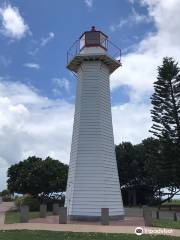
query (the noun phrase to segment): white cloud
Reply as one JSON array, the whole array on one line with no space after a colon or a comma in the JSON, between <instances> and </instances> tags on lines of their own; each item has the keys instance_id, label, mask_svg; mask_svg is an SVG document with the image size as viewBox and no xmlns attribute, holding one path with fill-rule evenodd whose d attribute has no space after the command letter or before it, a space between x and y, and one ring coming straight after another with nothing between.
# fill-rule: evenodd
<instances>
[{"instance_id":1,"label":"white cloud","mask_svg":"<svg viewBox=\"0 0 180 240\"><path fill-rule=\"evenodd\" d=\"M122 18L118 24L113 24L110 26L110 30L113 31L119 30L120 29L126 26L133 27L131 26L137 25L143 23L147 23L151 22L151 17L143 14L138 13L133 7L132 9L132 14L126 18Z\"/></svg>"},{"instance_id":2,"label":"white cloud","mask_svg":"<svg viewBox=\"0 0 180 240\"><path fill-rule=\"evenodd\" d=\"M20 14L19 10L17 7L13 7L9 4L7 5L6 5L2 8L0 8L0 33L1 33L6 36L15 39L19 39L23 37L28 33L29 29L28 25L25 22L23 18Z\"/></svg>"},{"instance_id":3,"label":"white cloud","mask_svg":"<svg viewBox=\"0 0 180 240\"><path fill-rule=\"evenodd\" d=\"M40 65L36 63L25 63L24 66L30 68L37 70L41 69L40 68Z\"/></svg>"},{"instance_id":4,"label":"white cloud","mask_svg":"<svg viewBox=\"0 0 180 240\"><path fill-rule=\"evenodd\" d=\"M40 46L43 47L50 41L54 38L55 34L53 32L49 32L48 36L46 38L42 38L41 41Z\"/></svg>"},{"instance_id":5,"label":"white cloud","mask_svg":"<svg viewBox=\"0 0 180 240\"><path fill-rule=\"evenodd\" d=\"M7 82L0 82L0 177L0 189L5 187L4 182L4 177L2 180L2 174L5 175L4 171L10 165L31 155L37 155L42 157L51 156L67 163L69 159L73 119L74 105L68 103L68 102L60 100L51 100L46 97L42 97L34 90L23 84L10 82L6 81Z\"/></svg>"},{"instance_id":6,"label":"white cloud","mask_svg":"<svg viewBox=\"0 0 180 240\"><path fill-rule=\"evenodd\" d=\"M144 96L148 95L152 92L153 88L153 82L155 81L157 73L157 66L162 63L162 58L166 56L171 56L180 62L180 54L179 56L180 48L179 40L180 38L180 24L179 17L180 7L179 0L166 1L158 0L141 0L141 3L147 6L149 14L151 17L157 29L155 33L149 33L136 47L134 51L122 56L122 67L115 71L111 76L111 85L112 89L118 88L123 85L128 85L131 90L130 90L129 94L132 102L135 101L144 101Z\"/></svg>"},{"instance_id":7,"label":"white cloud","mask_svg":"<svg viewBox=\"0 0 180 240\"><path fill-rule=\"evenodd\" d=\"M84 2L88 8L92 8L93 4L93 0L84 0Z\"/></svg>"},{"instance_id":8,"label":"white cloud","mask_svg":"<svg viewBox=\"0 0 180 240\"><path fill-rule=\"evenodd\" d=\"M70 92L70 81L68 79L64 78L53 78L52 80L54 84L53 92L55 95L59 95L63 92L61 91L64 90L68 93Z\"/></svg>"},{"instance_id":9,"label":"white cloud","mask_svg":"<svg viewBox=\"0 0 180 240\"><path fill-rule=\"evenodd\" d=\"M151 125L150 110L150 106L143 103L138 104L134 102L134 104L130 102L125 104L112 107L112 115L113 123L114 135L115 143L118 144L123 141L129 141L133 143L138 143L142 141L144 139L150 136L149 130Z\"/></svg>"}]
</instances>

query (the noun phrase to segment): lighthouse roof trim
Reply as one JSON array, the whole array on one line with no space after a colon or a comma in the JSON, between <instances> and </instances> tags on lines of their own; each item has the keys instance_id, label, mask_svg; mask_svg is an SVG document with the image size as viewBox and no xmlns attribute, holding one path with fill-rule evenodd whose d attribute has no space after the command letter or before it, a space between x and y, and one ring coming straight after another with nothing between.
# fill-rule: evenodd
<instances>
[{"instance_id":1,"label":"lighthouse roof trim","mask_svg":"<svg viewBox=\"0 0 180 240\"><path fill-rule=\"evenodd\" d=\"M104 54L98 53L96 54L79 54L75 55L75 57L68 63L67 68L72 71L76 73L77 73L79 68L84 61L99 61L99 60L108 66L110 73L114 72L117 68L121 66L121 63L117 60L116 60L107 54Z\"/></svg>"},{"instance_id":2,"label":"lighthouse roof trim","mask_svg":"<svg viewBox=\"0 0 180 240\"><path fill-rule=\"evenodd\" d=\"M84 61L101 61L108 66L110 73L111 73L121 66L121 65L120 61L111 56L108 51L108 45L112 44L111 42L108 42L108 36L102 32L96 30L95 26L92 26L91 31L87 31L83 33L79 39L75 43L76 50L74 55L71 51L66 54L72 57L69 62L69 58L68 61L67 68L72 71L76 73L77 73L80 66ZM116 49L120 51L120 49L113 44ZM72 49L71 47L69 51L73 50Z\"/></svg>"}]
</instances>

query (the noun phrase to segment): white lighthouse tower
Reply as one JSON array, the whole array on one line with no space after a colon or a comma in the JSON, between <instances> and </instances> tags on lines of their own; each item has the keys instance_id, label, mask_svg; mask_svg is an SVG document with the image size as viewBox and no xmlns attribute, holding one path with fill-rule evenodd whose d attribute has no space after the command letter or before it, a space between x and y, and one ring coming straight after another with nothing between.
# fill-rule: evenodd
<instances>
[{"instance_id":1,"label":"white lighthouse tower","mask_svg":"<svg viewBox=\"0 0 180 240\"><path fill-rule=\"evenodd\" d=\"M111 109L109 75L122 64L108 54L108 37L100 31L96 31L95 27L92 27L91 31L84 32L78 41L77 40L74 46L79 45L79 49L76 48L75 54L72 56L72 49L70 50L67 68L74 72L77 76L77 85L74 120L73 132L70 159L68 179L65 203L68 213L69 219L82 220L98 220L101 215L101 208L109 208L109 217L115 219L122 219L124 215L123 205L122 200L115 153L112 124Z\"/></svg>"}]
</instances>

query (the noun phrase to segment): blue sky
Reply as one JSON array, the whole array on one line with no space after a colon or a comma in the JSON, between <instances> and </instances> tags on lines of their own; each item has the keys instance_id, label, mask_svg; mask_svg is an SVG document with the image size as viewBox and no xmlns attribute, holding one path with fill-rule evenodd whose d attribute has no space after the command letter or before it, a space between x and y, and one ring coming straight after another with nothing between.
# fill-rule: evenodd
<instances>
[{"instance_id":1,"label":"blue sky","mask_svg":"<svg viewBox=\"0 0 180 240\"><path fill-rule=\"evenodd\" d=\"M19 81L23 83L31 85L37 89L41 95L51 98L63 98L69 101L75 101L72 97L75 93L75 78L66 68L66 54L68 49L75 40L80 36L82 32L90 29L92 25L96 25L96 28L106 33L114 43L115 43L122 49L122 53L128 51L130 47L140 41L153 27L153 22L143 20L138 24L134 24L133 18L129 26L126 22L121 29L117 26L122 20L131 16L135 13L138 16L147 16L147 8L138 4L133 4L127 0L117 1L119 0L107 1L100 0L98 1L85 1L81 0L73 1L64 1L54 0L53 5L51 0L40 0L35 2L29 1L14 0L5 3L10 4L12 8L17 7L28 29L23 37L17 40L7 39L6 36L1 35L0 40L0 51L7 64L0 63L0 71L2 76L8 76L10 81ZM126 87L122 86L112 94L112 104L127 102L128 98L126 91ZM69 81L69 90L61 86L58 92L53 89L57 87L57 83L52 79L62 79L64 78ZM38 68L28 67L24 65L29 63L33 64L37 64ZM43 39L48 42L42 46ZM4 2L2 2L0 7L4 7Z\"/></svg>"},{"instance_id":2,"label":"blue sky","mask_svg":"<svg viewBox=\"0 0 180 240\"><path fill-rule=\"evenodd\" d=\"M179 17L180 7L179 0L113 0L109 1L99 0L68 0L64 1L54 0L23 1L19 0L0 0L0 190L6 187L6 172L9 166L32 155L43 157L50 156L68 164L69 160L72 133L76 80L75 76L66 68L66 53L71 44L85 31L90 29L92 25L107 34L111 40L122 49L122 67L118 68L110 77L112 106L112 115L115 143L118 144L123 141L130 141L135 144L150 136L149 130L152 124L150 114L151 105L149 99L153 91L153 83L156 79L157 73L157 66L162 63L162 58L166 56L174 57L180 63L180 24Z\"/></svg>"}]
</instances>

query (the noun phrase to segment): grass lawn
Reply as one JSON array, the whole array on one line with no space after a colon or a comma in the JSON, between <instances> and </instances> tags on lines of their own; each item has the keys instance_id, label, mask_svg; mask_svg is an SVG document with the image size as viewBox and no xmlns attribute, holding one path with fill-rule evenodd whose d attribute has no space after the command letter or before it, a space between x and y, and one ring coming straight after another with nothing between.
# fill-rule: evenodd
<instances>
[{"instance_id":1,"label":"grass lawn","mask_svg":"<svg viewBox=\"0 0 180 240\"><path fill-rule=\"evenodd\" d=\"M13 230L9 231L0 231L0 240L140 240L138 239L146 240L150 240L152 239L157 240L180 239L180 237L160 236L156 236L144 235L140 236L125 234L115 234L95 233L83 233L63 232L59 232L43 231L39 231L19 230Z\"/></svg>"},{"instance_id":2,"label":"grass lawn","mask_svg":"<svg viewBox=\"0 0 180 240\"><path fill-rule=\"evenodd\" d=\"M178 221L169 220L165 219L155 219L153 222L153 226L156 227L169 228L180 229L180 223L179 219Z\"/></svg>"},{"instance_id":3,"label":"grass lawn","mask_svg":"<svg viewBox=\"0 0 180 240\"><path fill-rule=\"evenodd\" d=\"M173 201L163 203L163 205L180 205L180 199L176 200L171 200Z\"/></svg>"},{"instance_id":4,"label":"grass lawn","mask_svg":"<svg viewBox=\"0 0 180 240\"><path fill-rule=\"evenodd\" d=\"M9 224L18 223L20 222L20 213L16 211L8 211L10 212L6 212L5 217L5 224ZM29 215L29 219L38 218L39 218L39 212L30 212ZM49 215L53 214L49 212L48 215Z\"/></svg>"}]
</instances>

